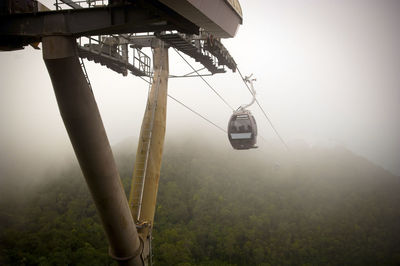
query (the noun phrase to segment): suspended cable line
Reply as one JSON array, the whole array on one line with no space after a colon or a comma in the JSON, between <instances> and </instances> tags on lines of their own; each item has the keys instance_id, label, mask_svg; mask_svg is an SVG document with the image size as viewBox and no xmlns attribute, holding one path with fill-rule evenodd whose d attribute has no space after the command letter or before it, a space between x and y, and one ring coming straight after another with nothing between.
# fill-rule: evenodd
<instances>
[{"instance_id":1,"label":"suspended cable line","mask_svg":"<svg viewBox=\"0 0 400 266\"><path fill-rule=\"evenodd\" d=\"M168 94L167 95L167 96L187 109L198 116L203 119L207 122L211 124L213 126L225 133L227 133L226 130L225 130L208 119L199 113L195 111L183 103L172 96ZM143 81L149 84L151 84L152 83L142 78Z\"/></svg>"},{"instance_id":2,"label":"suspended cable line","mask_svg":"<svg viewBox=\"0 0 400 266\"><path fill-rule=\"evenodd\" d=\"M187 109L207 122L218 129L226 134L227 134L227 131L221 127L217 125L213 122L208 119L199 113L195 111L183 103L172 96L168 94L167 95L167 96ZM145 79L141 77L140 77L143 81L147 83L151 86L152 83ZM261 135L259 135L264 142L267 143L268 143L266 139Z\"/></svg>"},{"instance_id":3,"label":"suspended cable line","mask_svg":"<svg viewBox=\"0 0 400 266\"><path fill-rule=\"evenodd\" d=\"M218 93L200 74L186 59L182 56L176 48L174 48L175 52L189 65L192 69L207 85L227 106L233 111L234 111L234 108Z\"/></svg>"},{"instance_id":4,"label":"suspended cable line","mask_svg":"<svg viewBox=\"0 0 400 266\"><path fill-rule=\"evenodd\" d=\"M189 107L172 96L168 94L168 97L172 99L186 108L192 112L206 121L220 130L225 133L227 133L226 130L225 130L211 121L200 114Z\"/></svg>"},{"instance_id":5,"label":"suspended cable line","mask_svg":"<svg viewBox=\"0 0 400 266\"><path fill-rule=\"evenodd\" d=\"M174 48L175 52L191 67L193 71L192 73L196 73L198 77L202 78L203 80L225 104L233 111L235 110L205 79L198 72L178 51ZM225 133L227 133L227 131L213 122L208 119L199 113L195 111L183 103L172 96L168 94L167 95L167 96L187 109L207 122L218 129L219 130ZM256 102L259 107L263 113L265 117L280 140L286 148L287 149L289 148L274 126L264 110L256 98L255 100ZM237 68L238 72L240 75L251 95L253 95L253 93L246 82L238 67ZM141 77L140 77L143 81L147 83L151 86L151 82ZM263 141L267 142L265 138L260 135L260 136L263 140Z\"/></svg>"},{"instance_id":6,"label":"suspended cable line","mask_svg":"<svg viewBox=\"0 0 400 266\"><path fill-rule=\"evenodd\" d=\"M257 99L257 97L255 100L258 106L262 112L272 128L282 143L286 148L288 150L289 150L288 146L276 129L272 122L262 107ZM240 75L242 80L252 96L253 94L253 93L251 89L250 89L248 85L245 81L245 79L240 71L238 67L237 66L237 70L239 74Z\"/></svg>"}]
</instances>

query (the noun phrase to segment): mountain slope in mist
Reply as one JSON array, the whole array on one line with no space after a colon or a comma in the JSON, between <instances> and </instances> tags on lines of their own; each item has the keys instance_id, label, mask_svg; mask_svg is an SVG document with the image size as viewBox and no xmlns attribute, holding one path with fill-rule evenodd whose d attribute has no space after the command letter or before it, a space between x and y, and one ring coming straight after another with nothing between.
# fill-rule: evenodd
<instances>
[{"instance_id":1,"label":"mountain slope in mist","mask_svg":"<svg viewBox=\"0 0 400 266\"><path fill-rule=\"evenodd\" d=\"M153 234L154 259L158 265L398 265L400 261L400 194L400 179L377 166L343 148L311 148L306 145L296 145L288 153L272 146L267 150L234 151L221 144L206 141L196 144L187 139L166 143L159 189L157 209ZM0 248L0 264L51 265L108 265L114 263L107 257L107 243L89 194L79 169L75 166L56 173L57 178L49 179L31 190L28 196L14 194L12 202L4 196L0 203ZM125 141L114 148L123 183L127 192L130 182L135 148L131 141Z\"/></svg>"}]
</instances>

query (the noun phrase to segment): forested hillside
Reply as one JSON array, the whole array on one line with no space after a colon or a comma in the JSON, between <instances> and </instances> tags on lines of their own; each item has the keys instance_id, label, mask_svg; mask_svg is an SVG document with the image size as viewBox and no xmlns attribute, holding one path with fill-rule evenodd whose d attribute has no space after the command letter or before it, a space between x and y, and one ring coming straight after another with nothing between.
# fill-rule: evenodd
<instances>
[{"instance_id":1,"label":"forested hillside","mask_svg":"<svg viewBox=\"0 0 400 266\"><path fill-rule=\"evenodd\" d=\"M311 148L306 145L294 147L287 153L272 147L266 150L234 151L209 142L195 144L188 140L181 142L170 142L166 145L160 182L153 243L155 265L400 265L400 178L395 176L342 148ZM78 167L75 163L23 193L9 193L0 200L0 265L109 265L114 263L107 255L107 242L85 183ZM114 151L126 191L129 187L134 158L132 142L126 142L115 147Z\"/></svg>"}]
</instances>

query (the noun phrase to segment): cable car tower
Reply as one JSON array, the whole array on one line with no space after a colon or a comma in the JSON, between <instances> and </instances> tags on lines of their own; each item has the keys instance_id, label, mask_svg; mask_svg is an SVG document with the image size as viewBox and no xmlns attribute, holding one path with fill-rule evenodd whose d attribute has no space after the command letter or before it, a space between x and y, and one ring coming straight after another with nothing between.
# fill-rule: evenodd
<instances>
[{"instance_id":1,"label":"cable car tower","mask_svg":"<svg viewBox=\"0 0 400 266\"><path fill-rule=\"evenodd\" d=\"M7 51L18 50L30 45L36 49L41 41L44 61L50 76L61 115L76 155L99 214L110 245L109 254L121 265L151 265L151 239L165 133L167 93L169 72L168 57L168 48L172 47L200 62L210 74L223 73L226 68L236 71L236 63L220 40L224 38L233 37L242 21L242 12L238 0L221 0L207 1L207 5L199 0L55 0L54 7L48 8L36 0L0 0L0 50ZM141 128L132 184L128 202L124 192L107 137L82 58L98 63L124 76L131 74L149 80L151 87ZM148 56L141 48L152 48L153 57Z\"/></svg>"}]
</instances>

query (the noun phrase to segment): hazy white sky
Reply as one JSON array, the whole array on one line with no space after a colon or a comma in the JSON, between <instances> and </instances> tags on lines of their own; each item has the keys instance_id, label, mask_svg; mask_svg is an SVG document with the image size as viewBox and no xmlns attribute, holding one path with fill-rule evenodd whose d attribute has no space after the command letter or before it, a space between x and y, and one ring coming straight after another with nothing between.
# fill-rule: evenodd
<instances>
[{"instance_id":1,"label":"hazy white sky","mask_svg":"<svg viewBox=\"0 0 400 266\"><path fill-rule=\"evenodd\" d=\"M247 0L241 2L245 21L235 38L223 41L238 64L243 74L253 73L258 80L255 84L259 99L278 130L287 142L300 138L311 144L341 144L400 176L400 72L400 0L347 0L286 0L265 1ZM23 51L0 53L0 166L18 167L18 161L34 164L34 159L56 156L62 151L72 151L58 111L50 80L40 52L28 47ZM86 64L88 72L110 141L115 143L127 137L138 135L147 95L148 85L135 76L124 77L91 62ZM205 85L199 78L184 79L169 79L169 93L225 128L231 112ZM167 137L179 131L193 128L204 134L214 135L229 144L225 136L175 103L169 100ZM236 107L251 100L237 73L228 73L206 78L232 106ZM253 106L261 135L268 140L278 140L258 109ZM172 74L190 72L190 68L170 48L170 70Z\"/></svg>"}]
</instances>

